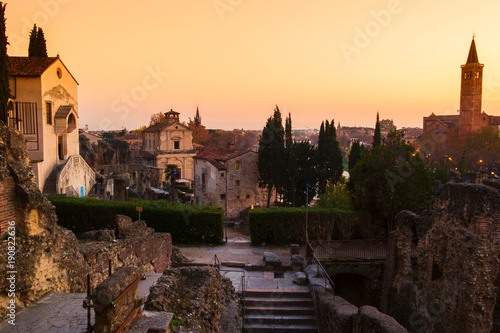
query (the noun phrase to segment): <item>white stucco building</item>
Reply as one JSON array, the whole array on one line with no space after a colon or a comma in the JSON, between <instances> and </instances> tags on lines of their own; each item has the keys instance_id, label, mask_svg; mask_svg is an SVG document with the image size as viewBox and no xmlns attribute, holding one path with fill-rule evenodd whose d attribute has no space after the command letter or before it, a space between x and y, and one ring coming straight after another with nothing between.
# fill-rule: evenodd
<instances>
[{"instance_id":1,"label":"white stucco building","mask_svg":"<svg viewBox=\"0 0 500 333\"><path fill-rule=\"evenodd\" d=\"M9 117L9 126L17 129L24 135L29 155L38 186L44 193L71 194L80 196L88 194L95 181L95 174L79 154L78 108L77 81L69 71L59 57L9 57L9 83L11 91L11 98L8 103Z\"/></svg>"}]
</instances>

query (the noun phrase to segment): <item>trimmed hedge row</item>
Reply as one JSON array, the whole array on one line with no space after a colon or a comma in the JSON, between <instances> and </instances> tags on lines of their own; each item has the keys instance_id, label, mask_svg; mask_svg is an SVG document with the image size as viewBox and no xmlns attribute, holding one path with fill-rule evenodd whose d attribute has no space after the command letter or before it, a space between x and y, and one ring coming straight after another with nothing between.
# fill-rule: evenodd
<instances>
[{"instance_id":1,"label":"trimmed hedge row","mask_svg":"<svg viewBox=\"0 0 500 333\"><path fill-rule=\"evenodd\" d=\"M305 244L305 227L306 210L304 207L300 208L286 208L274 207L272 208L257 208L250 211L249 216L251 240L253 245L261 245L262 243L280 245L288 245L294 243ZM346 229L355 228L360 218L360 213L351 211L336 209L331 209L309 208L308 213L308 231L310 240L317 239L335 239L344 238L339 235L346 234Z\"/></svg>"},{"instance_id":2,"label":"trimmed hedge row","mask_svg":"<svg viewBox=\"0 0 500 333\"><path fill-rule=\"evenodd\" d=\"M158 232L166 232L170 233L174 242L187 243L204 243L220 244L223 240L223 210L217 207L190 205L185 205L177 203L169 203L165 201L152 201L134 200L127 202L103 200L88 198L77 198L61 196L46 196L55 207L59 224L71 230L77 234L90 230L107 229L114 229L114 216L118 214L130 216L134 220L138 219L137 206L143 207L140 219L146 221L147 225L153 228Z\"/></svg>"}]
</instances>

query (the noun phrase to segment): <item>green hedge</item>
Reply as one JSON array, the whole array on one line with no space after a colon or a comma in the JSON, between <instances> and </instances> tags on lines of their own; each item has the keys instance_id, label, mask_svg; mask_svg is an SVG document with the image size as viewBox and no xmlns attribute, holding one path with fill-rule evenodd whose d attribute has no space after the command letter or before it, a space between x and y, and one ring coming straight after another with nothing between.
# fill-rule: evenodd
<instances>
[{"instance_id":1,"label":"green hedge","mask_svg":"<svg viewBox=\"0 0 500 333\"><path fill-rule=\"evenodd\" d=\"M140 219L146 221L147 225L153 228L158 232L166 232L170 233L174 242L187 243L204 243L220 244L223 240L223 212L221 208L195 205L185 205L177 203L169 203L165 201L152 201L134 200L127 202L103 200L88 198L76 198L61 196L46 196L55 207L58 218L58 224L67 228L78 234L89 230L108 229L114 229L114 216L118 214L129 216L134 220L138 219L137 205L143 207Z\"/></svg>"},{"instance_id":2,"label":"green hedge","mask_svg":"<svg viewBox=\"0 0 500 333\"><path fill-rule=\"evenodd\" d=\"M305 244L305 226L306 208L278 208L258 208L251 210L249 214L251 241L253 245L260 245L263 243L281 245L288 245L294 243ZM356 212L336 209L331 209L309 208L308 213L308 222L309 240L319 239L323 240L330 239L344 239L349 238L356 233L357 227L361 218L360 214Z\"/></svg>"}]
</instances>

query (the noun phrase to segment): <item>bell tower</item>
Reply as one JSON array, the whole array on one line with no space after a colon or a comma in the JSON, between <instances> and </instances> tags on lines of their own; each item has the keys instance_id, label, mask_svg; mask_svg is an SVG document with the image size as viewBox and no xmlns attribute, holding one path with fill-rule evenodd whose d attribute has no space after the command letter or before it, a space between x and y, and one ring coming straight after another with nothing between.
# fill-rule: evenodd
<instances>
[{"instance_id":1,"label":"bell tower","mask_svg":"<svg viewBox=\"0 0 500 333\"><path fill-rule=\"evenodd\" d=\"M477 53L474 36L470 48L466 64L461 65L461 82L460 105L460 116L459 132L460 136L467 135L476 131L481 127L482 85L483 75L483 69L484 65L479 63Z\"/></svg>"}]
</instances>

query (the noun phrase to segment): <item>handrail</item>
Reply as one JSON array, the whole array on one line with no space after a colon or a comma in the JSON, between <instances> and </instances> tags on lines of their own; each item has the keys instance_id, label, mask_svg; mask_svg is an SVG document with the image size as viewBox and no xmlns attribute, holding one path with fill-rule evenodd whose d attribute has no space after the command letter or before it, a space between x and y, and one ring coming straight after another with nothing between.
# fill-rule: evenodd
<instances>
[{"instance_id":1,"label":"handrail","mask_svg":"<svg viewBox=\"0 0 500 333\"><path fill-rule=\"evenodd\" d=\"M220 270L220 268L221 264L219 259L216 254L215 254L213 258L211 260L209 264L209 266L216 267Z\"/></svg>"},{"instance_id":2,"label":"handrail","mask_svg":"<svg viewBox=\"0 0 500 333\"><path fill-rule=\"evenodd\" d=\"M114 308L115 306L116 308L116 302L117 302L137 284L142 280L144 280L146 279L145 275L141 275L133 282L114 300L110 303L110 306Z\"/></svg>"},{"instance_id":3,"label":"handrail","mask_svg":"<svg viewBox=\"0 0 500 333\"><path fill-rule=\"evenodd\" d=\"M324 286L325 290L329 290L327 288L328 281L330 283L332 295L335 295L334 291L335 285L334 283L326 271L326 270L317 257L314 253L314 249L311 244L308 241L307 244L308 248L312 250L311 257L312 258L314 263L318 265L321 269L321 275L324 281Z\"/></svg>"}]
</instances>

